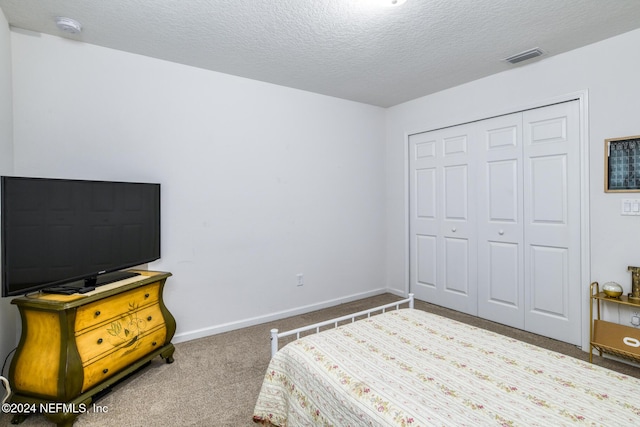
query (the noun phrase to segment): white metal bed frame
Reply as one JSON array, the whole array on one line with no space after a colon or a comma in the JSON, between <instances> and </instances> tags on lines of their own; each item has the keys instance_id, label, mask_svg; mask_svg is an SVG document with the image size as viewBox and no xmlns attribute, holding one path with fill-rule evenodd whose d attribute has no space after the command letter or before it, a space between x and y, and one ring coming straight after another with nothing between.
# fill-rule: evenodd
<instances>
[{"instance_id":1,"label":"white metal bed frame","mask_svg":"<svg viewBox=\"0 0 640 427\"><path fill-rule=\"evenodd\" d=\"M315 329L315 333L319 333L321 327L333 324L333 328L338 327L338 323L349 320L353 323L357 317L360 317L366 315L368 319L371 315L371 314L379 311L383 313L389 308L395 307L396 311L403 304L408 304L409 308L414 309L414 293L409 293L407 298L398 301L355 313L313 324L292 330L279 333L277 328L271 329L271 358L275 355L278 350L278 339L296 334L296 339L300 339L300 333Z\"/></svg>"}]
</instances>

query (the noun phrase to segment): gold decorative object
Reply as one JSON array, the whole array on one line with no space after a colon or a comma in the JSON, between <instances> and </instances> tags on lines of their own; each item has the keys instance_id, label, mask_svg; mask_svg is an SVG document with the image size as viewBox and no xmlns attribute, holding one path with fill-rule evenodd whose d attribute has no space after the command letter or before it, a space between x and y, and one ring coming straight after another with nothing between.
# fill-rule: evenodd
<instances>
[{"instance_id":1,"label":"gold decorative object","mask_svg":"<svg viewBox=\"0 0 640 427\"><path fill-rule=\"evenodd\" d=\"M622 295L623 291L623 289L621 285L615 282L608 282L603 285L603 291L607 297L612 298L618 298Z\"/></svg>"},{"instance_id":2,"label":"gold decorative object","mask_svg":"<svg viewBox=\"0 0 640 427\"><path fill-rule=\"evenodd\" d=\"M628 266L628 271L632 271L632 292L628 296L628 302L636 304L640 304L640 267Z\"/></svg>"}]
</instances>

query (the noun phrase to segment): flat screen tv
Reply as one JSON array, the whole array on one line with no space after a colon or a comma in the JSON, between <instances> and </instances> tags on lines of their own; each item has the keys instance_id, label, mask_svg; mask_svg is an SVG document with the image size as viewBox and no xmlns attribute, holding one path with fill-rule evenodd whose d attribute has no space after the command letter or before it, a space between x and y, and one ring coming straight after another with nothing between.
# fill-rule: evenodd
<instances>
[{"instance_id":1,"label":"flat screen tv","mask_svg":"<svg viewBox=\"0 0 640 427\"><path fill-rule=\"evenodd\" d=\"M36 291L63 293L87 292L100 285L123 279L135 274L121 270L160 259L160 184L15 177L2 176L0 186L2 297L21 295Z\"/></svg>"}]
</instances>

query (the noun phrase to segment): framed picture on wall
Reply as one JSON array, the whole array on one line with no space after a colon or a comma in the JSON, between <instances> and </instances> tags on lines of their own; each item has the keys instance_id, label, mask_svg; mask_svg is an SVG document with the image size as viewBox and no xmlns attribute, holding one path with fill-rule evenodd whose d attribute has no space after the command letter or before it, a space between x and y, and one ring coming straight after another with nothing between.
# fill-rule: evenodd
<instances>
[{"instance_id":1,"label":"framed picture on wall","mask_svg":"<svg viewBox=\"0 0 640 427\"><path fill-rule=\"evenodd\" d=\"M605 139L605 192L640 192L640 135L635 136Z\"/></svg>"}]
</instances>

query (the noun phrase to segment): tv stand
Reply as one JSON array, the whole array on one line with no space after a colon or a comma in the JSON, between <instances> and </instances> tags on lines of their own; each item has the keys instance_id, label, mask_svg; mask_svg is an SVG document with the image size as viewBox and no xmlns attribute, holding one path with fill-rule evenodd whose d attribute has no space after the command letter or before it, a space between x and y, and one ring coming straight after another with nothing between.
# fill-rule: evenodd
<instances>
[{"instance_id":1,"label":"tv stand","mask_svg":"<svg viewBox=\"0 0 640 427\"><path fill-rule=\"evenodd\" d=\"M176 329L176 321L163 302L164 283L171 273L136 270L137 276L103 286L91 292L71 295L42 293L14 299L11 303L17 305L22 319L22 332L19 344L10 366L9 379L14 392L10 402L26 404L25 408L54 407L61 412L42 414L59 427L71 427L76 418L102 391L136 371L158 356L162 357L168 364L173 362L174 347L171 341ZM13 425L22 422L28 414L17 414L12 421Z\"/></svg>"}]
</instances>

